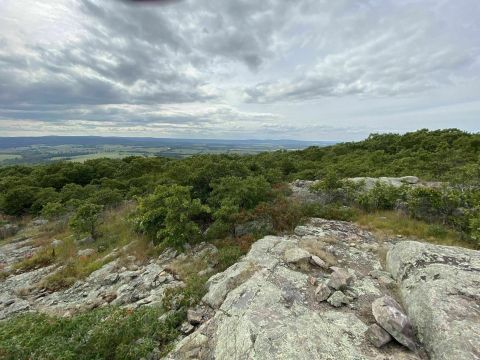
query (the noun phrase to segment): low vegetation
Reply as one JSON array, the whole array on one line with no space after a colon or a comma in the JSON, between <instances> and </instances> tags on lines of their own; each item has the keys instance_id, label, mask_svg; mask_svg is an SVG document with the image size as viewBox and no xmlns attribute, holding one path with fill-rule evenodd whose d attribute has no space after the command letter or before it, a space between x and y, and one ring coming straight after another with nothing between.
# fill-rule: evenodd
<instances>
[{"instance_id":1,"label":"low vegetation","mask_svg":"<svg viewBox=\"0 0 480 360\"><path fill-rule=\"evenodd\" d=\"M441 224L429 224L424 221L413 219L410 217L395 211L381 211L373 213L363 213L356 218L356 222L366 229L377 233L385 237L389 237L398 236L426 241L442 245L452 245L470 248L478 248L472 242L462 238L461 234Z\"/></svg>"},{"instance_id":2,"label":"low vegetation","mask_svg":"<svg viewBox=\"0 0 480 360\"><path fill-rule=\"evenodd\" d=\"M104 256L128 245L128 253L145 262L169 246L181 251L200 241L212 242L219 251L210 258L193 262L176 261L171 268L186 284L185 288L168 289L163 306L130 311L110 307L64 319L35 314L22 315L0 323L0 359L139 359L157 349L164 354L178 334L188 307L198 303L205 292L205 282L209 276L227 268L248 252L252 243L263 235L288 233L308 217L353 221L384 236L412 237L441 244L479 248L480 241L480 135L451 130L429 132L424 130L404 135L372 135L366 141L290 152L280 151L255 155L203 155L175 160L161 157L87 160L83 163L60 162L36 166L13 166L0 169L0 211L2 219L40 217L51 220L43 229L50 239L58 239L62 243L55 247L41 239L44 248L16 265L13 271L21 272L53 264L57 265L57 271L42 280L39 286L51 291L69 287L77 280L84 278L110 260ZM361 176L397 176L415 175L427 180L442 181L441 187L395 187L378 184L369 190L344 178ZM287 183L296 179L321 180L311 189L324 199L320 203L308 204L292 201ZM89 247L96 251L91 256L77 256L78 251ZM332 265L336 260L323 253L317 254ZM95 240L92 245L77 241L90 236ZM157 319L166 311L172 311L162 322ZM0 280L9 275L0 269Z\"/></svg>"},{"instance_id":3,"label":"low vegetation","mask_svg":"<svg viewBox=\"0 0 480 360\"><path fill-rule=\"evenodd\" d=\"M156 351L161 355L168 351L172 342L179 334L178 328L183 320L182 314L178 312L165 316L161 322L158 318L165 313L162 308L146 307L133 311L111 307L95 309L87 313L70 318L61 318L40 314L31 313L18 316L7 322L0 323L0 358L7 360L30 359L58 360L129 359L139 359L147 356Z\"/></svg>"}]
</instances>

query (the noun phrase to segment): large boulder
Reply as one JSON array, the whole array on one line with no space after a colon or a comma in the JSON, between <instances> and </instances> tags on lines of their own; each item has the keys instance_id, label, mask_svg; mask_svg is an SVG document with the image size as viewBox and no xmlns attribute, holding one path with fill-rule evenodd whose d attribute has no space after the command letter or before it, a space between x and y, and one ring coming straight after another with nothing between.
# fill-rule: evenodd
<instances>
[{"instance_id":1,"label":"large boulder","mask_svg":"<svg viewBox=\"0 0 480 360\"><path fill-rule=\"evenodd\" d=\"M404 241L392 246L387 255L387 268L391 273L400 286L400 294L407 312L417 333L419 340L424 344L432 359L458 359L467 360L480 358L480 252L456 247L440 246L410 241Z\"/></svg>"}]
</instances>

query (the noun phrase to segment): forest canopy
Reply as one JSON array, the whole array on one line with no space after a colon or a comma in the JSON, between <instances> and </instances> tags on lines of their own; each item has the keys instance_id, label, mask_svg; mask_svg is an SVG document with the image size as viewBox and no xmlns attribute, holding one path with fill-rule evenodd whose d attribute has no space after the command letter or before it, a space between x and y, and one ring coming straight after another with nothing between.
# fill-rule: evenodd
<instances>
[{"instance_id":1,"label":"forest canopy","mask_svg":"<svg viewBox=\"0 0 480 360\"><path fill-rule=\"evenodd\" d=\"M129 157L122 159L93 159L83 163L59 162L33 166L12 166L0 168L0 212L9 216L29 215L48 217L72 214L72 223L82 230L79 209L109 209L126 200L136 200L139 204L136 227L158 242L176 243L175 236L185 236L179 226L184 226L189 237L199 237L211 225L220 232L231 232L233 225L242 217L248 217L266 204L279 203L280 196L285 195L281 185L296 179L323 180L328 182L327 187L337 187L340 179L364 176L374 177L415 175L424 180L440 181L450 185L450 202L445 200L445 193L394 194L392 198L384 194L384 200L363 198L355 202L367 210L392 207L397 197L415 197L409 204L418 204L411 214L420 217L418 209L430 201L444 217L436 217L476 236L475 230L480 222L478 218L480 174L480 135L450 129L434 131L422 130L402 135L394 134L372 134L365 141L344 143L326 147L311 147L304 150L267 152L254 155L198 155L183 159ZM463 224L455 224L452 218L453 209L466 208L456 221ZM156 213L151 213L154 206Z\"/></svg>"}]
</instances>

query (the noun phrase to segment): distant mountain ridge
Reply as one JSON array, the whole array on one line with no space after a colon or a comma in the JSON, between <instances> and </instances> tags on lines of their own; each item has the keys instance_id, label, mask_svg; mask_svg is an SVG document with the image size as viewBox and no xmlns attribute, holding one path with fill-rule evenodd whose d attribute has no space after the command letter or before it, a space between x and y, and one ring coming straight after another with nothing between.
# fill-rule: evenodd
<instances>
[{"instance_id":1,"label":"distant mountain ridge","mask_svg":"<svg viewBox=\"0 0 480 360\"><path fill-rule=\"evenodd\" d=\"M166 146L203 144L210 145L259 145L264 144L278 147L279 146L289 148L303 148L316 145L321 146L334 145L337 141L308 141L284 139L278 140L272 140L264 139L260 140L252 139L243 140L221 139L190 139L139 137L113 137L91 136L43 136L39 137L0 137L0 149L4 149L13 148L36 145L56 146L61 145L120 145L143 146Z\"/></svg>"}]
</instances>

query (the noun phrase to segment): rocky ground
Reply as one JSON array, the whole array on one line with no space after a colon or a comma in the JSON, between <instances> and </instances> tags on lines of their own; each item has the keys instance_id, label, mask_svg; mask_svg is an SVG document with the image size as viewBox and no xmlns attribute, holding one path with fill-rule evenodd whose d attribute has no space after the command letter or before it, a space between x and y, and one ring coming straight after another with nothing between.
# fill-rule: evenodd
<instances>
[{"instance_id":1,"label":"rocky ground","mask_svg":"<svg viewBox=\"0 0 480 360\"><path fill-rule=\"evenodd\" d=\"M15 314L28 311L40 311L61 316L70 316L76 313L111 304L131 308L147 305L158 305L161 301L164 291L171 287L182 286L182 281L169 269L169 265L177 258L205 256L210 252L217 250L210 244L200 244L184 254L179 254L175 251L171 250L165 252L156 259L150 260L147 264L140 262L133 256L120 256L129 249L119 249L112 252L103 260L106 264L83 280L79 280L70 288L55 292L48 292L39 285L42 279L61 270L59 266L53 265L17 274L15 272L0 282L0 320L5 319ZM11 265L36 249L32 245L29 239L7 244L0 247L0 258L9 259L5 268L10 269Z\"/></svg>"},{"instance_id":2,"label":"rocky ground","mask_svg":"<svg viewBox=\"0 0 480 360\"><path fill-rule=\"evenodd\" d=\"M166 359L428 359L480 359L480 252L471 250L433 245L400 239L383 240L351 223L312 218L307 224L296 228L294 234L286 236L267 236L254 243L248 254L225 271L212 276L207 283L208 291L199 307L188 310L188 320L181 329L185 335ZM13 273L0 281L0 321L20 312L39 311L65 316L110 304L133 308L159 304L166 289L183 284L172 268L173 261L204 258L217 251L211 244L200 244L183 254L168 250L158 257L147 262L140 262L132 256L122 256L129 249L117 249L104 259L105 265L67 289L51 293L38 286L42 278L61 269L54 265L22 273ZM6 270L30 253L37 251L32 241L20 237L15 241L0 246L0 260Z\"/></svg>"},{"instance_id":3,"label":"rocky ground","mask_svg":"<svg viewBox=\"0 0 480 360\"><path fill-rule=\"evenodd\" d=\"M167 359L425 359L478 359L480 347L477 340L480 328L478 319L480 274L478 264L480 256L476 251L423 244L416 242L379 242L369 233L350 223L312 219L308 225L296 227L295 235L282 237L268 236L256 242L247 256L224 272L213 276L208 282L208 291L203 300L205 305L189 314L191 324L199 327L194 332L180 341ZM208 315L204 306L214 310ZM398 302L405 304L404 311Z\"/></svg>"}]
</instances>

